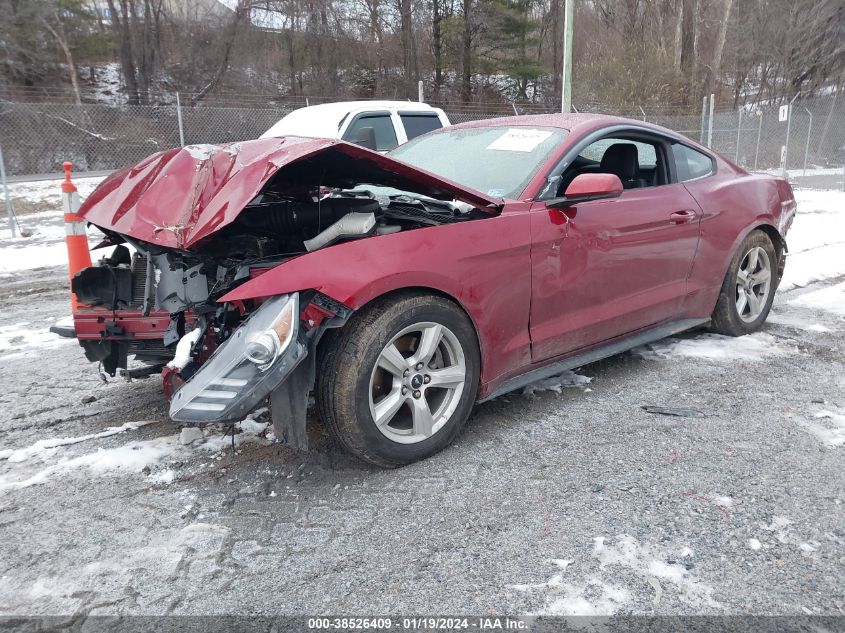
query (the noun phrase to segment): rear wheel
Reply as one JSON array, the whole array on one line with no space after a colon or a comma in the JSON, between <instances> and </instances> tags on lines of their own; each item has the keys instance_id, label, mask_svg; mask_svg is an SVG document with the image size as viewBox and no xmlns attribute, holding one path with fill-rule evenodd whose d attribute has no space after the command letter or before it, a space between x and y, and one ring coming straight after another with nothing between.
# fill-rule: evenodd
<instances>
[{"instance_id":1,"label":"rear wheel","mask_svg":"<svg viewBox=\"0 0 845 633\"><path fill-rule=\"evenodd\" d=\"M381 466L395 467L427 457L445 448L458 434L469 416L477 394L479 375L479 352L473 325L459 307L444 298L424 295L410 295L377 303L354 317L327 347L320 360L317 385L318 414L346 448L364 460Z\"/></svg>"},{"instance_id":2,"label":"rear wheel","mask_svg":"<svg viewBox=\"0 0 845 633\"><path fill-rule=\"evenodd\" d=\"M778 265L777 254L770 238L763 231L755 230L743 241L732 260L723 283L716 307L712 316L712 329L719 333L731 336L739 336L758 331L769 314L778 282Z\"/></svg>"}]
</instances>

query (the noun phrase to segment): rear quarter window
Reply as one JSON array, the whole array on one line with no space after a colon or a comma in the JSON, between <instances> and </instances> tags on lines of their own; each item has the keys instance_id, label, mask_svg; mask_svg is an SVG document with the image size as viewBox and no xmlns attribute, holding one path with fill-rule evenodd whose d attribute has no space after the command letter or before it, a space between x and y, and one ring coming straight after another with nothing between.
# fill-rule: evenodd
<instances>
[{"instance_id":1,"label":"rear quarter window","mask_svg":"<svg viewBox=\"0 0 845 633\"><path fill-rule=\"evenodd\" d=\"M435 114L427 113L400 113L400 118L405 129L408 140L442 127L439 117Z\"/></svg>"},{"instance_id":2,"label":"rear quarter window","mask_svg":"<svg viewBox=\"0 0 845 633\"><path fill-rule=\"evenodd\" d=\"M715 172L714 162L709 156L690 147L679 143L673 143L672 150L679 182L684 182L694 180L708 176Z\"/></svg>"}]
</instances>

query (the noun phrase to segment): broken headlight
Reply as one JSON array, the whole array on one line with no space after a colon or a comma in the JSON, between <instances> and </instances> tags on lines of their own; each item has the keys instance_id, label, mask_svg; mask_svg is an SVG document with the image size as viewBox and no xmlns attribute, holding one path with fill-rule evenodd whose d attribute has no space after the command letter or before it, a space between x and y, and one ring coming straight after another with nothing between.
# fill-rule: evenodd
<instances>
[{"instance_id":1,"label":"broken headlight","mask_svg":"<svg viewBox=\"0 0 845 633\"><path fill-rule=\"evenodd\" d=\"M299 339L299 294L275 296L264 303L222 344L202 367L175 393L170 405L170 418L183 422L214 422L231 420L244 416L279 385L307 354L307 347Z\"/></svg>"}]
</instances>

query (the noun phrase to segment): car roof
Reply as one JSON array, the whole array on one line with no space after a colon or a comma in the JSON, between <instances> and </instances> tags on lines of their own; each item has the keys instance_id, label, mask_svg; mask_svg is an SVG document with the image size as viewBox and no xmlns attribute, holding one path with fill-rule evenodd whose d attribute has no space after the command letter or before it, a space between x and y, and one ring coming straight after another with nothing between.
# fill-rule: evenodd
<instances>
[{"instance_id":1,"label":"car roof","mask_svg":"<svg viewBox=\"0 0 845 633\"><path fill-rule=\"evenodd\" d=\"M670 131L638 120L609 115L586 113L554 113L550 114L542 114L511 116L476 120L450 126L449 130L460 128L516 126L532 126L560 128L572 132L588 131L611 125L632 125L646 128L665 133Z\"/></svg>"},{"instance_id":2,"label":"car roof","mask_svg":"<svg viewBox=\"0 0 845 633\"><path fill-rule=\"evenodd\" d=\"M304 136L326 137L331 138L337 135L342 120L351 112L356 112L362 110L403 110L438 113L437 109L426 103L407 101L373 100L335 102L304 107L294 110L286 115L263 134L260 138L273 137L292 134Z\"/></svg>"},{"instance_id":3,"label":"car roof","mask_svg":"<svg viewBox=\"0 0 845 633\"><path fill-rule=\"evenodd\" d=\"M350 101L336 102L313 105L306 108L310 111L320 113L324 115L331 113L343 114L352 110L363 109L410 109L417 110L434 111L434 107L426 103L412 101L392 100L360 100L358 101Z\"/></svg>"}]
</instances>

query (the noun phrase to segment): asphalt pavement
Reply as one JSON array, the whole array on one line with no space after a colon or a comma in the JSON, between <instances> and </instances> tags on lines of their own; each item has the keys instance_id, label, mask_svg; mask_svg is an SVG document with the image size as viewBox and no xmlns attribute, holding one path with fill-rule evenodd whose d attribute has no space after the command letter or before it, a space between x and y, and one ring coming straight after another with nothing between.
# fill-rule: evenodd
<instances>
[{"instance_id":1,"label":"asphalt pavement","mask_svg":"<svg viewBox=\"0 0 845 633\"><path fill-rule=\"evenodd\" d=\"M806 294L844 282L842 277L777 295L773 320L760 336L721 340L700 332L579 369L589 384L505 396L479 406L455 445L430 459L392 472L369 467L349 456L312 420L310 452L301 455L273 441L260 417L243 425L234 455L221 429L211 429L191 446L179 443L179 430L168 421L159 379L103 382L74 341L57 341L43 334L50 322L67 313L66 272L50 267L4 277L1 292L4 343L0 351L0 456L0 613L25 615L166 614L464 613L845 614L845 478L843 472L845 393L845 317L796 302ZM702 414L689 417L648 413L644 405L690 409Z\"/></svg>"}]
</instances>

